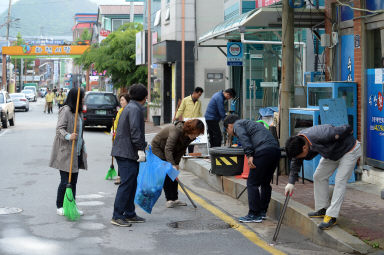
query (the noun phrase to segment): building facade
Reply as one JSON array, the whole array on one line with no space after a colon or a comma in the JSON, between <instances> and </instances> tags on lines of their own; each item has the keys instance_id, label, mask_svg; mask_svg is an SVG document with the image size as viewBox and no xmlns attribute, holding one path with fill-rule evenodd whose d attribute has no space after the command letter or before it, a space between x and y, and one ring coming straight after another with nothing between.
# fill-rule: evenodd
<instances>
[{"instance_id":1,"label":"building facade","mask_svg":"<svg viewBox=\"0 0 384 255\"><path fill-rule=\"evenodd\" d=\"M326 73L327 80L349 81L353 81L357 83L357 116L358 138L362 142L364 150L363 157L360 163L360 170L362 174L362 180L379 185L384 188L384 125L384 115L382 111L383 93L382 85L383 81L382 73L384 52L384 2L379 0L354 0L341 4L338 1L326 0L326 15L331 18L325 20L326 28L326 33L334 40L331 47L327 47L325 51L326 61Z\"/></svg>"}]
</instances>

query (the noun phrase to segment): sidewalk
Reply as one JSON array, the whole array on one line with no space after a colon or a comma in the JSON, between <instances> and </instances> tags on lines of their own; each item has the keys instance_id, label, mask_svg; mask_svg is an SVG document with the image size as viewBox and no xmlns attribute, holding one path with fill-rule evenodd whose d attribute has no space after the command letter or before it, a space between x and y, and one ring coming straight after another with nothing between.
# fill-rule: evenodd
<instances>
[{"instance_id":1,"label":"sidewalk","mask_svg":"<svg viewBox=\"0 0 384 255\"><path fill-rule=\"evenodd\" d=\"M146 121L145 124L145 134L156 133L157 133L162 130L161 126L154 126L153 122Z\"/></svg>"},{"instance_id":2,"label":"sidewalk","mask_svg":"<svg viewBox=\"0 0 384 255\"><path fill-rule=\"evenodd\" d=\"M374 252L377 254L384 254L384 251L376 248L384 249L384 202L380 197L380 193L376 186L361 182L350 184L348 186L345 198L338 221L338 225L327 231L321 231L316 226L322 221L318 219L312 219L307 216L308 212L313 210L314 206L313 191L313 183L307 180L302 184L301 177L295 186L295 191L290 203L284 219L284 224L297 230L302 234L309 238L315 243L335 249L344 252L353 253L368 254ZM188 159L183 162L183 169L193 173L217 190L241 201L247 204L247 192L243 192L246 187L246 180L233 177L211 175L209 171L211 168L210 160L205 159ZM276 185L276 176L274 176L273 192L268 214L270 218L278 219L284 200L284 188L288 181L288 176L279 176L279 185Z\"/></svg>"}]
</instances>

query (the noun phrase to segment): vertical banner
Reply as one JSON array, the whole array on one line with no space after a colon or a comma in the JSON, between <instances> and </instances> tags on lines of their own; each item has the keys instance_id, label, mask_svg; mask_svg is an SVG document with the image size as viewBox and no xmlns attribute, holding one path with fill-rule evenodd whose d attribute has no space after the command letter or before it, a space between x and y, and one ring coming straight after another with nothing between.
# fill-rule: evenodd
<instances>
[{"instance_id":1,"label":"vertical banner","mask_svg":"<svg viewBox=\"0 0 384 255\"><path fill-rule=\"evenodd\" d=\"M367 129L367 134L366 155L367 157L375 160L384 162L384 121L383 98L383 93L384 81L383 79L384 69L368 69L367 72Z\"/></svg>"},{"instance_id":2,"label":"vertical banner","mask_svg":"<svg viewBox=\"0 0 384 255\"><path fill-rule=\"evenodd\" d=\"M54 84L56 85L58 81L59 73L59 64L57 60L55 60L54 63Z\"/></svg>"},{"instance_id":3,"label":"vertical banner","mask_svg":"<svg viewBox=\"0 0 384 255\"><path fill-rule=\"evenodd\" d=\"M354 79L354 35L343 35L345 36L341 36L341 81L353 81Z\"/></svg>"}]
</instances>

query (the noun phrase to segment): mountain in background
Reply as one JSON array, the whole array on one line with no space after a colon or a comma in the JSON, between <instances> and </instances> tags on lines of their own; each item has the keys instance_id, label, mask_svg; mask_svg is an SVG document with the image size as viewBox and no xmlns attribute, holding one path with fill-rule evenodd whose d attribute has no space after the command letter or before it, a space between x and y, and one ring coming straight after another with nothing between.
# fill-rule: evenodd
<instances>
[{"instance_id":1,"label":"mountain in background","mask_svg":"<svg viewBox=\"0 0 384 255\"><path fill-rule=\"evenodd\" d=\"M88 0L20 0L11 6L11 15L12 19L19 18L19 21L11 23L10 32L10 38L15 37L19 31L23 37L32 37L39 38L40 36L45 37L55 36L72 38L72 28L75 24L74 17L75 13L97 13L97 4ZM8 9L0 15L0 26L6 22ZM0 29L0 36L6 37L6 25Z\"/></svg>"}]
</instances>

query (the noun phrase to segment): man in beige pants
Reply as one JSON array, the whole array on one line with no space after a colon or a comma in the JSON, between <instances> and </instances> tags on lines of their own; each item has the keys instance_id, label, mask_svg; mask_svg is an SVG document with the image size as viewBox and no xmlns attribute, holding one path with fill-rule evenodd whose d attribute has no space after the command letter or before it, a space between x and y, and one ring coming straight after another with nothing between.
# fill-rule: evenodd
<instances>
[{"instance_id":1,"label":"man in beige pants","mask_svg":"<svg viewBox=\"0 0 384 255\"><path fill-rule=\"evenodd\" d=\"M347 183L362 153L360 143L354 138L352 128L348 125L337 127L330 125L321 125L302 130L298 135L290 137L286 143L286 149L288 158L292 158L289 182L285 188L285 195L293 195L294 184L298 177L298 173L302 164L303 160L312 160L319 153L322 157L314 174L314 186L315 212L308 213L308 217L324 217L323 221L318 227L323 230L328 229L335 225L343 201ZM329 203L329 178L337 168L334 191L333 191L331 203Z\"/></svg>"}]
</instances>

